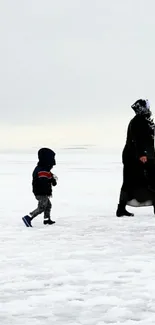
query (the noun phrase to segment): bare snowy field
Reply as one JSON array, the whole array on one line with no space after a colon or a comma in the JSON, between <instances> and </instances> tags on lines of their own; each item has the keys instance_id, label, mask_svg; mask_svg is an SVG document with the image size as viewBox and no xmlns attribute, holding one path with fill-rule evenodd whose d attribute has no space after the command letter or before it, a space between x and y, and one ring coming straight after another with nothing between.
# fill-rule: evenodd
<instances>
[{"instance_id":1,"label":"bare snowy field","mask_svg":"<svg viewBox=\"0 0 155 325\"><path fill-rule=\"evenodd\" d=\"M44 226L42 222L42 215L33 221L33 228L26 228L21 218L35 208L36 202L31 191L31 174L36 162L36 153L30 154L14 154L8 153L0 154L0 196L1 200L0 213L0 325L102 325L106 324L143 325L155 324L155 220L152 207L129 209L135 212L135 218L115 218L115 212L121 184L122 170L120 152L111 154L95 148L86 149L59 150L57 156L57 165L53 171L59 178L58 185L53 192L53 206L52 217L57 223L52 226Z\"/></svg>"}]
</instances>

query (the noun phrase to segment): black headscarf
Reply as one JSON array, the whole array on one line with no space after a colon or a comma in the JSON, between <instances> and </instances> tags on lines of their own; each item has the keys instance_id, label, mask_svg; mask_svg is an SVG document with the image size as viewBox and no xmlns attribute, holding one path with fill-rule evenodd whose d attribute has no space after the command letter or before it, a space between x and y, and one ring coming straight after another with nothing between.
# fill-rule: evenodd
<instances>
[{"instance_id":1,"label":"black headscarf","mask_svg":"<svg viewBox=\"0 0 155 325\"><path fill-rule=\"evenodd\" d=\"M144 100L146 99L140 99L136 101L131 107L134 111L136 115L140 115L144 117L147 122L151 132L152 136L153 137L154 137L155 129L155 125L152 117L152 113L150 109L150 105L148 99Z\"/></svg>"}]
</instances>

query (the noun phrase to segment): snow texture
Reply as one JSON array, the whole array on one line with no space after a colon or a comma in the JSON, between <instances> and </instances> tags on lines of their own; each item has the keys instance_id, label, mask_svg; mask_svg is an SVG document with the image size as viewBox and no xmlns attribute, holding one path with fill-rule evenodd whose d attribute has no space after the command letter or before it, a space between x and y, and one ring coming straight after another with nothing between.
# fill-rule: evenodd
<instances>
[{"instance_id":1,"label":"snow texture","mask_svg":"<svg viewBox=\"0 0 155 325\"><path fill-rule=\"evenodd\" d=\"M0 211L1 215L0 222L0 325L102 325L106 324L141 325L155 325L155 264L154 260L155 228L155 220L152 207L134 208L128 209L135 212L135 218L116 218L115 214L122 178L121 154L109 153L93 148L73 149L59 150L57 156L57 165L53 171L59 177L58 186L54 188L52 217L57 223L52 226L44 226L42 214L33 221L33 228L26 228L21 218L35 207L37 203L31 191L31 174L36 162L36 153L30 154L17 154L5 153L0 155L1 184L0 191L1 202Z\"/></svg>"}]
</instances>

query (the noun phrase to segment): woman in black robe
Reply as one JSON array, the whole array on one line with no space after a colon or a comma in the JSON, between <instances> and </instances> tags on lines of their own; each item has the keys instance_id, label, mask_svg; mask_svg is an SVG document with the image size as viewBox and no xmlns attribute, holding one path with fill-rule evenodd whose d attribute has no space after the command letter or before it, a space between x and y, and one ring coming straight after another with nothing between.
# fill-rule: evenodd
<instances>
[{"instance_id":1,"label":"woman in black robe","mask_svg":"<svg viewBox=\"0 0 155 325\"><path fill-rule=\"evenodd\" d=\"M137 202L137 206L153 205L155 211L155 166L154 143L154 135L155 125L151 117L152 114L150 110L150 106L148 100L139 99L131 106L134 111L136 115L130 122L128 126L126 142L122 155L123 169L123 182L120 193L120 197L118 207L116 213L117 217L128 216L132 216L134 215L126 210L126 205L130 203L134 198ZM149 204L145 204L148 199L151 203Z\"/></svg>"}]
</instances>

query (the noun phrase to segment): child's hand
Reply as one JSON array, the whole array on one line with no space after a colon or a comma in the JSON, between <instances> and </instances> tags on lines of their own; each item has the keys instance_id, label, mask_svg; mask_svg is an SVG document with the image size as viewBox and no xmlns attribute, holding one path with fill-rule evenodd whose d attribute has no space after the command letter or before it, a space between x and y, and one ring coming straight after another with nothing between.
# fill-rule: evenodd
<instances>
[{"instance_id":1,"label":"child's hand","mask_svg":"<svg viewBox=\"0 0 155 325\"><path fill-rule=\"evenodd\" d=\"M58 177L54 174L53 173L53 177L56 181L57 182L58 181Z\"/></svg>"},{"instance_id":2,"label":"child's hand","mask_svg":"<svg viewBox=\"0 0 155 325\"><path fill-rule=\"evenodd\" d=\"M51 182L53 186L56 186L57 184L58 177L54 174L52 174Z\"/></svg>"}]
</instances>

